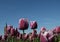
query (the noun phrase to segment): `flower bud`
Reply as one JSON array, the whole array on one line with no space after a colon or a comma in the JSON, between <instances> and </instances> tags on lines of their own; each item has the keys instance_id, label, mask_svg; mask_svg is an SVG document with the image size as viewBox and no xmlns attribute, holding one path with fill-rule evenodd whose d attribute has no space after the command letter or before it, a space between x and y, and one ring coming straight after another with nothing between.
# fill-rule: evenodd
<instances>
[{"instance_id":1,"label":"flower bud","mask_svg":"<svg viewBox=\"0 0 60 42\"><path fill-rule=\"evenodd\" d=\"M37 22L35 21L31 21L30 24L31 29L36 29L37 27Z\"/></svg>"}]
</instances>

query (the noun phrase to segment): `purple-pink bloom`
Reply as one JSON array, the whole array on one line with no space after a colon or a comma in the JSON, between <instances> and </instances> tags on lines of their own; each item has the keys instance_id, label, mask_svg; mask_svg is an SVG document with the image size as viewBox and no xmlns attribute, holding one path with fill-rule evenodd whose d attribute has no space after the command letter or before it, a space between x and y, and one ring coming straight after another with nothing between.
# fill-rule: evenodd
<instances>
[{"instance_id":1,"label":"purple-pink bloom","mask_svg":"<svg viewBox=\"0 0 60 42\"><path fill-rule=\"evenodd\" d=\"M11 30L12 27L13 29L13 26L9 25L7 27L7 34L10 34Z\"/></svg>"},{"instance_id":2,"label":"purple-pink bloom","mask_svg":"<svg viewBox=\"0 0 60 42\"><path fill-rule=\"evenodd\" d=\"M35 21L31 21L30 24L31 29L36 29L37 27L37 22Z\"/></svg>"},{"instance_id":3,"label":"purple-pink bloom","mask_svg":"<svg viewBox=\"0 0 60 42\"><path fill-rule=\"evenodd\" d=\"M43 33L47 30L46 29L45 27L41 27L41 33Z\"/></svg>"},{"instance_id":4,"label":"purple-pink bloom","mask_svg":"<svg viewBox=\"0 0 60 42\"><path fill-rule=\"evenodd\" d=\"M56 32L59 33L60 33L60 26L57 26L56 28Z\"/></svg>"},{"instance_id":5,"label":"purple-pink bloom","mask_svg":"<svg viewBox=\"0 0 60 42\"><path fill-rule=\"evenodd\" d=\"M28 21L26 18L21 18L19 21L19 29L22 30L28 29L28 24L29 26Z\"/></svg>"},{"instance_id":6,"label":"purple-pink bloom","mask_svg":"<svg viewBox=\"0 0 60 42\"><path fill-rule=\"evenodd\" d=\"M11 36L14 36L15 34L15 29L13 28L11 28Z\"/></svg>"}]
</instances>

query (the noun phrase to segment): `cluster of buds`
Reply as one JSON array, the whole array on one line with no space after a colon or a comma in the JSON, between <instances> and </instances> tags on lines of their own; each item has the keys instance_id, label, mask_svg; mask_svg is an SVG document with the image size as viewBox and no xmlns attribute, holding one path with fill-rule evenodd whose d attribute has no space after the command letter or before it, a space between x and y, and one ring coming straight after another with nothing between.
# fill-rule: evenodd
<instances>
[{"instance_id":1,"label":"cluster of buds","mask_svg":"<svg viewBox=\"0 0 60 42\"><path fill-rule=\"evenodd\" d=\"M40 35L40 41L43 42L55 42L55 38L56 40L56 42L58 42L57 38L58 39L57 37L60 36L60 26L58 26L52 30L46 30L46 28L44 27L41 28Z\"/></svg>"},{"instance_id":2,"label":"cluster of buds","mask_svg":"<svg viewBox=\"0 0 60 42\"><path fill-rule=\"evenodd\" d=\"M29 39L30 42L34 42L36 42L34 40L36 39L34 38L39 38L39 41L36 41L37 42L54 42L55 38L53 38L59 35L60 35L60 26L57 26L55 29L51 30L46 30L45 26L44 28L43 26L40 30L40 33L38 35L36 30L38 26L38 25L36 21L31 21L30 23L30 27L33 31L32 32L28 34L24 32L24 30L27 30L29 26L29 24L28 19L24 18L20 18L22 19L19 19L19 27L15 29L14 27L10 25L6 25L5 29L3 30L5 30L3 39L1 35L0 36L0 40L8 40L6 42L9 42L9 39L8 39L9 37L14 38L16 38L18 40L22 39L23 42L24 42ZM21 34L18 30L18 29L21 30L23 30L23 34L22 32Z\"/></svg>"}]
</instances>

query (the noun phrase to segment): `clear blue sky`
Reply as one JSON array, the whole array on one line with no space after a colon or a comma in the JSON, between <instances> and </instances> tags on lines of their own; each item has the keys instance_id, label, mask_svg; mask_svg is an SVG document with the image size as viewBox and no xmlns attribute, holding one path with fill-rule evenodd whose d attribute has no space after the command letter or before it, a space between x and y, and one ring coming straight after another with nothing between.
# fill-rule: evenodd
<instances>
[{"instance_id":1,"label":"clear blue sky","mask_svg":"<svg viewBox=\"0 0 60 42\"><path fill-rule=\"evenodd\" d=\"M18 22L20 18L28 18L29 22L32 20L32 21L35 20L36 20L38 24L38 28L37 29L39 33L41 27L44 26L48 29L51 29L55 27L60 25L60 0L0 0L0 34L2 34L3 36L4 31L4 27L7 21L7 24L10 24L14 26L15 28L18 27ZM28 33L32 31L30 28L29 29L24 32L27 32ZM20 32L22 32L21 30Z\"/></svg>"}]
</instances>

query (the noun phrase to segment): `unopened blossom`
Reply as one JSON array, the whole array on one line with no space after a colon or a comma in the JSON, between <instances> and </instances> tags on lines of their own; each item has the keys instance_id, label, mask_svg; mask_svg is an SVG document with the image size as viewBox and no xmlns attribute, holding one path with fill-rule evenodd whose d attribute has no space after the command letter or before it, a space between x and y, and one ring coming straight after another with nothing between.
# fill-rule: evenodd
<instances>
[{"instance_id":1,"label":"unopened blossom","mask_svg":"<svg viewBox=\"0 0 60 42\"><path fill-rule=\"evenodd\" d=\"M45 26L44 28L43 26L40 31L42 32L40 33L44 33L46 30Z\"/></svg>"},{"instance_id":2,"label":"unopened blossom","mask_svg":"<svg viewBox=\"0 0 60 42\"><path fill-rule=\"evenodd\" d=\"M15 34L15 29L13 27L11 30L11 36L14 36Z\"/></svg>"},{"instance_id":3,"label":"unopened blossom","mask_svg":"<svg viewBox=\"0 0 60 42\"><path fill-rule=\"evenodd\" d=\"M20 19L19 20L19 29L22 30L28 29L28 24L29 26L28 21L26 18L22 18Z\"/></svg>"},{"instance_id":4,"label":"unopened blossom","mask_svg":"<svg viewBox=\"0 0 60 42\"><path fill-rule=\"evenodd\" d=\"M37 27L37 22L35 21L31 21L30 24L31 29L36 29Z\"/></svg>"},{"instance_id":5,"label":"unopened blossom","mask_svg":"<svg viewBox=\"0 0 60 42\"><path fill-rule=\"evenodd\" d=\"M9 25L7 27L7 33L10 34L11 30L12 27L13 29L13 26Z\"/></svg>"},{"instance_id":6,"label":"unopened blossom","mask_svg":"<svg viewBox=\"0 0 60 42\"><path fill-rule=\"evenodd\" d=\"M60 33L60 26L57 26L56 28L56 32L59 33Z\"/></svg>"}]
</instances>

